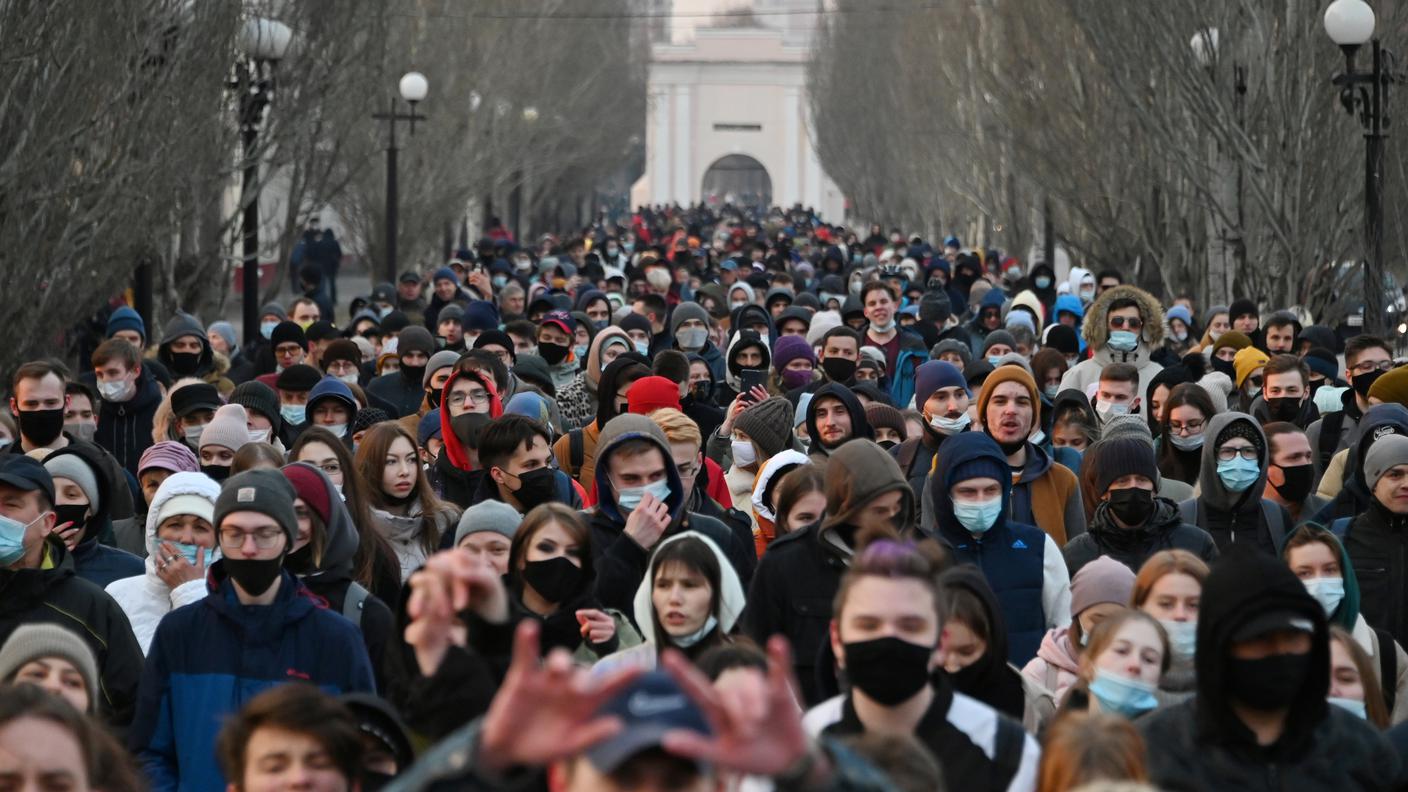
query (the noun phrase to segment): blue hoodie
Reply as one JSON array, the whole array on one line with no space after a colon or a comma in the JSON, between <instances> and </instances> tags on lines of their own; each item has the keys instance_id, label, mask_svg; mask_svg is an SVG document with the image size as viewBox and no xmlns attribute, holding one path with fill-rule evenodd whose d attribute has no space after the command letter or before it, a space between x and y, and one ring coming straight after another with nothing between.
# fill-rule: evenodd
<instances>
[{"instance_id":1,"label":"blue hoodie","mask_svg":"<svg viewBox=\"0 0 1408 792\"><path fill-rule=\"evenodd\" d=\"M1085 310L1081 300L1076 295L1068 294L1057 295L1053 308L1053 319L1051 324L1059 323L1061 313L1072 313L1076 318L1076 335L1079 346L1079 351L1083 357L1086 347L1086 343L1080 329L1084 316Z\"/></svg>"},{"instance_id":2,"label":"blue hoodie","mask_svg":"<svg viewBox=\"0 0 1408 792\"><path fill-rule=\"evenodd\" d=\"M1011 505L1011 481L1006 477L997 478L1002 488L1002 510L991 529L977 538L956 519L950 492L959 479L954 475L959 467L969 461L988 459L1000 470L1008 470L1007 459L993 439L983 432L965 432L949 437L944 443L930 482L936 534L949 547L959 562L973 564L981 570L1000 602L1007 622L1010 661L1020 667L1035 656L1046 630L1047 621L1042 602L1046 534L1038 528L1009 519Z\"/></svg>"}]
</instances>

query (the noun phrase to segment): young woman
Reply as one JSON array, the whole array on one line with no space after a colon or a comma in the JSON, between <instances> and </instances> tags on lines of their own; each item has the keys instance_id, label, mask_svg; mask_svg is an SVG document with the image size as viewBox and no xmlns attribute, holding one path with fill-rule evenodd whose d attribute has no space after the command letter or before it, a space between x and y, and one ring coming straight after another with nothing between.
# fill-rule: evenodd
<instances>
[{"instance_id":1,"label":"young woman","mask_svg":"<svg viewBox=\"0 0 1408 792\"><path fill-rule=\"evenodd\" d=\"M1071 601L1072 623L1066 627L1050 629L1044 637L1037 654L1023 669L1023 674L1054 694L1057 701L1063 700L1067 691L1079 680L1082 659L1087 650L1089 635L1099 623L1112 614L1119 613L1127 607L1135 581L1134 573L1119 562L1107 557L1101 557L1087 564L1073 577L1071 585Z\"/></svg>"},{"instance_id":2,"label":"young woman","mask_svg":"<svg viewBox=\"0 0 1408 792\"><path fill-rule=\"evenodd\" d=\"M106 590L123 610L144 653L148 651L154 633L162 618L173 609L199 601L206 596L206 570L218 556L218 542L213 523L214 504L220 493L220 485L203 473L177 472L165 479L152 498L146 521L147 555L144 574L117 580L107 586Z\"/></svg>"},{"instance_id":3,"label":"young woman","mask_svg":"<svg viewBox=\"0 0 1408 792\"><path fill-rule=\"evenodd\" d=\"M0 649L0 683L7 685L33 685L68 701L77 711L92 715L96 712L98 676L96 659L92 650L78 634L54 624L22 624L13 631Z\"/></svg>"},{"instance_id":4,"label":"young woman","mask_svg":"<svg viewBox=\"0 0 1408 792\"><path fill-rule=\"evenodd\" d=\"M590 664L618 650L640 644L640 637L623 613L602 608L596 598L590 532L580 513L561 503L549 503L538 506L527 514L516 532L510 551L508 583L513 609L520 618L535 618L542 622L540 645L544 654L554 647L568 648L577 663Z\"/></svg>"},{"instance_id":5,"label":"young woman","mask_svg":"<svg viewBox=\"0 0 1408 792\"><path fill-rule=\"evenodd\" d=\"M1137 728L1126 718L1098 713L1069 712L1052 722L1044 740L1038 783L1040 792L1065 792L1076 789L1093 788L1098 782L1123 782L1148 783L1145 744Z\"/></svg>"},{"instance_id":6,"label":"young woman","mask_svg":"<svg viewBox=\"0 0 1408 792\"><path fill-rule=\"evenodd\" d=\"M1176 703L1191 696L1194 691L1195 677L1194 660L1198 611L1203 583L1209 574L1209 566L1198 557L1185 550L1165 550L1152 555L1141 568L1136 578L1130 605L1156 619L1163 627L1169 639L1170 661L1161 679L1158 695L1161 704Z\"/></svg>"},{"instance_id":7,"label":"young woman","mask_svg":"<svg viewBox=\"0 0 1408 792\"><path fill-rule=\"evenodd\" d=\"M1291 569L1325 610L1331 623L1346 630L1371 661L1370 667L1385 700L1392 725L1408 721L1408 655L1389 633L1369 624L1360 612L1360 591L1355 573L1338 538L1327 530L1307 524L1296 530L1287 540L1284 557Z\"/></svg>"},{"instance_id":8,"label":"young woman","mask_svg":"<svg viewBox=\"0 0 1408 792\"><path fill-rule=\"evenodd\" d=\"M750 499L754 521L754 539L756 552L760 557L777 534L776 525L778 514L775 507L781 483L794 471L801 466L811 466L810 458L796 450L788 449L775 455L767 461L759 472Z\"/></svg>"},{"instance_id":9,"label":"young woman","mask_svg":"<svg viewBox=\"0 0 1408 792\"><path fill-rule=\"evenodd\" d=\"M244 445L234 455L230 468L230 476L254 469L277 469L285 463L284 455L277 447L265 442L252 442Z\"/></svg>"},{"instance_id":10,"label":"young woman","mask_svg":"<svg viewBox=\"0 0 1408 792\"><path fill-rule=\"evenodd\" d=\"M825 478L815 466L808 465L797 469L786 475L778 485L774 498L776 516L775 535L779 537L807 527L820 521L825 515L826 507Z\"/></svg>"},{"instance_id":11,"label":"young woman","mask_svg":"<svg viewBox=\"0 0 1408 792\"><path fill-rule=\"evenodd\" d=\"M0 773L17 788L32 789L60 788L72 792L84 792L99 788L112 792L136 792L147 787L130 754L94 721L51 695L28 684L0 689Z\"/></svg>"},{"instance_id":12,"label":"young woman","mask_svg":"<svg viewBox=\"0 0 1408 792\"><path fill-rule=\"evenodd\" d=\"M647 574L637 592L634 604L635 620L640 626L644 642L606 657L597 664L596 670L607 670L629 665L652 671L657 666L660 653L667 648L676 648L694 661L709 649L729 642L728 634L736 623L745 603L743 588L736 572L716 544L706 536L691 531L677 534L660 543L653 552Z\"/></svg>"},{"instance_id":13,"label":"young woman","mask_svg":"<svg viewBox=\"0 0 1408 792\"><path fill-rule=\"evenodd\" d=\"M359 484L367 490L372 522L390 544L399 562L402 583L437 549L442 535L453 530L460 516L458 508L436 497L430 487L420 463L415 441L404 429L394 422L383 422L370 429L356 453L355 463Z\"/></svg>"},{"instance_id":14,"label":"young woman","mask_svg":"<svg viewBox=\"0 0 1408 792\"><path fill-rule=\"evenodd\" d=\"M1158 621L1141 611L1125 609L1103 620L1092 632L1081 661L1080 682L1069 691L1062 705L1063 710L1079 710L1100 711L1132 718L1158 707L1156 693L1159 682L1169 663L1168 638Z\"/></svg>"},{"instance_id":15,"label":"young woman","mask_svg":"<svg viewBox=\"0 0 1408 792\"><path fill-rule=\"evenodd\" d=\"M1174 387L1168 397L1164 419L1160 425L1158 463L1161 475L1197 487L1199 480L1203 454L1204 432L1215 413L1213 403L1202 386L1192 383L1183 383Z\"/></svg>"},{"instance_id":16,"label":"young woman","mask_svg":"<svg viewBox=\"0 0 1408 792\"><path fill-rule=\"evenodd\" d=\"M1338 625L1331 625L1330 683L1328 701L1368 721L1381 730L1389 727L1389 716L1382 691L1378 684L1372 661L1348 632Z\"/></svg>"}]
</instances>

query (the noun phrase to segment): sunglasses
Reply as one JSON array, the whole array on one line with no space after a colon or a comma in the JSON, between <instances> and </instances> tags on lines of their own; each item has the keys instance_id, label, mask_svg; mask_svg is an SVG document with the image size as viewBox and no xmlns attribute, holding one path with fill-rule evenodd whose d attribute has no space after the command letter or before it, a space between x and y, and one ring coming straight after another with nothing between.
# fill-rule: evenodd
<instances>
[{"instance_id":1,"label":"sunglasses","mask_svg":"<svg viewBox=\"0 0 1408 792\"><path fill-rule=\"evenodd\" d=\"M1109 317L1109 326L1114 329L1127 329L1133 331L1137 331L1141 329L1144 323L1142 319L1135 317L1128 318L1120 316Z\"/></svg>"}]
</instances>

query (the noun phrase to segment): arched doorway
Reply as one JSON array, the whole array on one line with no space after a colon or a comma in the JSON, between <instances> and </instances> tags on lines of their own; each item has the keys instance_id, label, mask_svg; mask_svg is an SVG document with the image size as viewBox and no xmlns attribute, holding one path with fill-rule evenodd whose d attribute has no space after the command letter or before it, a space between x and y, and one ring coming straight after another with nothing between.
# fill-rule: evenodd
<instances>
[{"instance_id":1,"label":"arched doorway","mask_svg":"<svg viewBox=\"0 0 1408 792\"><path fill-rule=\"evenodd\" d=\"M770 177L766 169L758 160L746 155L732 154L718 159L708 168L703 177L702 190L703 201L710 206L719 206L728 203L740 206L766 209L772 205L772 187Z\"/></svg>"}]
</instances>

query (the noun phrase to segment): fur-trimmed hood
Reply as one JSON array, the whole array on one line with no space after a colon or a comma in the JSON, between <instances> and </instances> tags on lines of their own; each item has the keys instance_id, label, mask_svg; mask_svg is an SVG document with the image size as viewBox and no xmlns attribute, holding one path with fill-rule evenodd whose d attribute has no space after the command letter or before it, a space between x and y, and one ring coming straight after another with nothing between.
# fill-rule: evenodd
<instances>
[{"instance_id":1,"label":"fur-trimmed hood","mask_svg":"<svg viewBox=\"0 0 1408 792\"><path fill-rule=\"evenodd\" d=\"M1082 327L1082 334L1088 344L1096 350L1104 349L1108 341L1108 329L1107 316L1111 306L1116 300L1131 299L1137 303L1144 323L1137 350L1138 357L1130 362L1147 361L1150 350L1159 348L1164 340L1164 314L1159 301L1146 291L1132 285L1120 285L1105 291L1091 304L1085 315Z\"/></svg>"}]
</instances>

